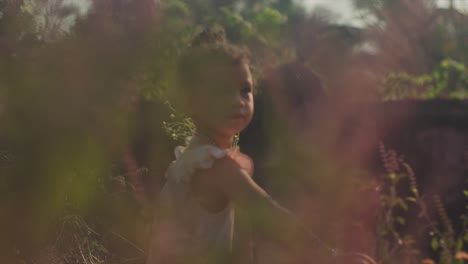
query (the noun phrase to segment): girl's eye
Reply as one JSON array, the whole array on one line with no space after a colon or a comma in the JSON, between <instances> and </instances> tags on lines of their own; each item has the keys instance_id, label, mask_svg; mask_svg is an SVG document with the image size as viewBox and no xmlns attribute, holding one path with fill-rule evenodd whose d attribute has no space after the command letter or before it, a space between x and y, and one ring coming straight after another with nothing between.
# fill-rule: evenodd
<instances>
[{"instance_id":1,"label":"girl's eye","mask_svg":"<svg viewBox=\"0 0 468 264\"><path fill-rule=\"evenodd\" d=\"M246 85L248 86L245 86L241 89L241 93L244 94L248 94L252 92L252 87L250 85Z\"/></svg>"}]
</instances>

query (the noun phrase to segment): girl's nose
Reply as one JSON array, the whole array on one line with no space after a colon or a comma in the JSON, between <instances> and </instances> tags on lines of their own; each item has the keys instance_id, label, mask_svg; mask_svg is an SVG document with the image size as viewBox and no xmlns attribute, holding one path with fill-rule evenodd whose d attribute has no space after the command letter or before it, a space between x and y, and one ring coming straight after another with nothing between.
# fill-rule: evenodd
<instances>
[{"instance_id":1,"label":"girl's nose","mask_svg":"<svg viewBox=\"0 0 468 264\"><path fill-rule=\"evenodd\" d=\"M246 105L245 98L241 95L239 94L235 96L232 103L232 107L235 108L242 108Z\"/></svg>"}]
</instances>

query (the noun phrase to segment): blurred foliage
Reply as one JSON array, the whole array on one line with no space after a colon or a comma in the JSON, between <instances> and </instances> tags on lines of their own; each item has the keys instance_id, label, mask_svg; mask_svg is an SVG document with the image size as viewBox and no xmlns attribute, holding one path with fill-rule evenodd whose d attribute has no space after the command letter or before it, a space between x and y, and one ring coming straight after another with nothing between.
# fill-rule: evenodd
<instances>
[{"instance_id":1,"label":"blurred foliage","mask_svg":"<svg viewBox=\"0 0 468 264\"><path fill-rule=\"evenodd\" d=\"M430 75L426 75L414 76L403 72L401 73L392 73L384 80L383 84L382 99L387 100L418 99L422 100L427 99L443 98L456 99L466 99L468 96L468 71L465 65L450 59L447 59L442 61Z\"/></svg>"},{"instance_id":2,"label":"blurred foliage","mask_svg":"<svg viewBox=\"0 0 468 264\"><path fill-rule=\"evenodd\" d=\"M427 99L439 97L466 98L468 52L466 48L467 16L459 11L438 9L429 1L354 1L359 12L374 17L363 28L336 24L330 12L307 12L302 3L291 0L164 0L118 1L92 0L89 10L65 0L0 0L0 234L0 263L17 263L19 258L27 263L37 263L42 257L40 252L46 244L57 263L135 263L143 261L151 210L140 197L150 201L161 185L165 168L172 158L172 147L192 131L194 125L169 105L176 81L175 71L177 58L184 52L192 37L206 25L216 25L224 28L230 41L249 47L252 52L252 65L259 80L262 73L279 64L300 60L317 71L328 85L327 92L335 101L351 100L418 98ZM291 163L291 170L299 171L305 167ZM385 88L383 94L378 88L383 79ZM56 233L66 229L68 234ZM422 74L435 69L430 75ZM145 187L138 186L141 180ZM84 257L80 250L87 251Z\"/></svg>"},{"instance_id":3,"label":"blurred foliage","mask_svg":"<svg viewBox=\"0 0 468 264\"><path fill-rule=\"evenodd\" d=\"M382 161L386 171L382 179L380 199L381 207L376 231L380 241L377 249L378 255L378 263L439 263L443 264L462 263L467 259L464 250L468 241L468 223L466 214L459 215L462 224L457 233L453 223L454 219L448 217L447 211L438 195L428 197L421 192L416 180L416 175L411 167L395 150L389 149L381 143L379 148ZM434 260L427 258L417 245L417 240L428 233L430 241L426 241L438 259ZM417 215L417 222L410 218L410 214ZM431 213L429 207L435 207L436 214ZM405 186L410 192L402 191L401 186ZM468 191L464 190L465 197ZM409 227L405 231L404 227Z\"/></svg>"}]
</instances>

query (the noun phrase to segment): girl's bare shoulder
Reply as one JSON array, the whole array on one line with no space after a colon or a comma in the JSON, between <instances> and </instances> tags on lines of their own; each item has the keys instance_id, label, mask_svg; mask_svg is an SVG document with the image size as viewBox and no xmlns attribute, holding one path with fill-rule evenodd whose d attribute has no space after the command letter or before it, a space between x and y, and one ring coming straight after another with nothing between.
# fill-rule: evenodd
<instances>
[{"instance_id":1,"label":"girl's bare shoulder","mask_svg":"<svg viewBox=\"0 0 468 264\"><path fill-rule=\"evenodd\" d=\"M244 154L237 150L229 151L226 156L214 162L214 169L219 169L227 171L235 172L242 171L247 174L251 177L254 171L254 165L252 159L248 155Z\"/></svg>"}]
</instances>

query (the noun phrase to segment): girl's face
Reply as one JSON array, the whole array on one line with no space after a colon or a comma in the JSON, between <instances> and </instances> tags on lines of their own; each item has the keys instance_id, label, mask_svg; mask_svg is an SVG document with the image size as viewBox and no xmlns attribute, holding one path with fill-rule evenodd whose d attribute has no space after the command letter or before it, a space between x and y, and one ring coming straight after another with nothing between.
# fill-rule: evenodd
<instances>
[{"instance_id":1,"label":"girl's face","mask_svg":"<svg viewBox=\"0 0 468 264\"><path fill-rule=\"evenodd\" d=\"M211 67L206 69L201 82L194 85L189 101L189 105L190 113L200 131L204 130L207 133L213 133L219 136L232 136L240 132L250 123L253 113L253 83L251 73L247 63L240 63L235 65L228 65L224 64L217 67Z\"/></svg>"}]
</instances>

